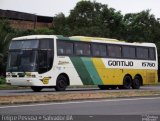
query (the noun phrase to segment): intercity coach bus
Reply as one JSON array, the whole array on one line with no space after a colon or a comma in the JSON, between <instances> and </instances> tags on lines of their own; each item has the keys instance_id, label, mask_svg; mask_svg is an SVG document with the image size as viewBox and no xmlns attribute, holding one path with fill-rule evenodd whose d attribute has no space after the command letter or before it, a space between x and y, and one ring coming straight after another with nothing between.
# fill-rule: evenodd
<instances>
[{"instance_id":1,"label":"intercity coach bus","mask_svg":"<svg viewBox=\"0 0 160 121\"><path fill-rule=\"evenodd\" d=\"M58 35L32 35L28 36L20 37L12 39L9 49L8 59L6 73L6 79L8 84L20 86L29 86L34 91L40 91L44 88L48 88L52 87L59 91L64 91L67 86L76 85L97 85L101 89L117 89L115 88L124 89L139 89L141 85L156 84L158 81L157 72L158 66L157 51L156 47L154 43L130 43L123 41L121 41L114 39L79 36L65 37Z\"/></svg>"}]
</instances>

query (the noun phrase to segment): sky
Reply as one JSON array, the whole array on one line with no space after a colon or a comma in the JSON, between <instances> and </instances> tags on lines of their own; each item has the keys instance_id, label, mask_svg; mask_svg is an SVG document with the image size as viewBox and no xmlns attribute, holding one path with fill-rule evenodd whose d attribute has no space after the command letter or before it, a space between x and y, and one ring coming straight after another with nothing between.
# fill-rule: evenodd
<instances>
[{"instance_id":1,"label":"sky","mask_svg":"<svg viewBox=\"0 0 160 121\"><path fill-rule=\"evenodd\" d=\"M65 16L68 16L70 12L70 10L74 9L74 6L75 8L77 2L82 1L80 0L0 0L0 9L7 10L13 10L17 11L30 13L38 15L48 16L52 16L52 17L61 12L65 14ZM151 14L154 14L156 18L160 18L160 0L94 0L95 1L104 4L108 4L108 6L113 8L117 10L115 11L122 11L120 12L124 15L127 13L135 13L140 12L143 10L151 9ZM89 0L92 1L94 1L93 0Z\"/></svg>"}]
</instances>

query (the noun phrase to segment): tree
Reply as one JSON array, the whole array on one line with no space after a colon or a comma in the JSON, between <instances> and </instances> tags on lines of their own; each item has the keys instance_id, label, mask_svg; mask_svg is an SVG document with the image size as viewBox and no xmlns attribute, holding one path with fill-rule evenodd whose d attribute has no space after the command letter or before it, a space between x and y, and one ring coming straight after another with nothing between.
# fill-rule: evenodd
<instances>
[{"instance_id":1,"label":"tree","mask_svg":"<svg viewBox=\"0 0 160 121\"><path fill-rule=\"evenodd\" d=\"M55 33L54 29L48 28L40 28L42 29L37 29L30 33L35 34L37 34L42 35L40 34L45 35L51 35L55 34Z\"/></svg>"},{"instance_id":2,"label":"tree","mask_svg":"<svg viewBox=\"0 0 160 121\"><path fill-rule=\"evenodd\" d=\"M68 22L69 25L73 30L74 28L75 27L79 28L84 27L88 27L93 25L94 15L94 14L96 10L95 8L94 10L94 4L90 1L80 1L82 2L78 2L73 10L72 9L68 18L69 21Z\"/></svg>"},{"instance_id":3,"label":"tree","mask_svg":"<svg viewBox=\"0 0 160 121\"><path fill-rule=\"evenodd\" d=\"M159 27L159 23L155 18L153 14L150 14L150 10L145 10L147 11L143 11L139 13L131 14L126 14L124 17L123 21L125 26L125 30L123 31L123 35L124 39L125 39L132 42L134 41L147 42L152 42L156 43L158 40L156 39L159 39L159 34L158 34L160 29Z\"/></svg>"},{"instance_id":4,"label":"tree","mask_svg":"<svg viewBox=\"0 0 160 121\"><path fill-rule=\"evenodd\" d=\"M108 33L105 37L107 37L108 34L109 36L111 38L115 38L120 39L121 37L121 32L123 27L123 23L122 22L123 16L120 12L120 11L117 12L116 10L112 8L108 8L108 6L107 5L103 5L101 11L102 9L101 13L101 17L100 19L102 23L100 24L104 27L102 28L106 28L104 30L105 32L108 28Z\"/></svg>"},{"instance_id":5,"label":"tree","mask_svg":"<svg viewBox=\"0 0 160 121\"><path fill-rule=\"evenodd\" d=\"M5 59L8 48L8 46L12 37L13 37L13 29L9 26L9 22L7 20L3 19L1 19L0 22L0 49L1 47L0 52L0 76L3 72L4 73L5 68L4 59Z\"/></svg>"},{"instance_id":6,"label":"tree","mask_svg":"<svg viewBox=\"0 0 160 121\"><path fill-rule=\"evenodd\" d=\"M71 31L67 23L67 19L63 13L61 13L57 14L53 19L54 21L54 25L53 29L55 33L56 34L70 36L70 33Z\"/></svg>"},{"instance_id":7,"label":"tree","mask_svg":"<svg viewBox=\"0 0 160 121\"><path fill-rule=\"evenodd\" d=\"M122 19L123 17L120 12L116 12L115 9L111 8L107 8L109 7L100 3L88 1L80 1L82 2L78 2L74 9L72 10L67 20L68 20L68 24L70 29L71 29L73 35L86 35L90 36L109 37L116 38L121 35L120 34L119 30L121 30Z\"/></svg>"}]
</instances>

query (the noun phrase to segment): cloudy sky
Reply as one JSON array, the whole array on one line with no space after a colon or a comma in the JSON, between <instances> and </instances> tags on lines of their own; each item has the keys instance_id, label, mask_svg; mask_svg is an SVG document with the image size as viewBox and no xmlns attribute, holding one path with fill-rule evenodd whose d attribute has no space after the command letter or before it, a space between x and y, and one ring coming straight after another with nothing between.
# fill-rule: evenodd
<instances>
[{"instance_id":1,"label":"cloudy sky","mask_svg":"<svg viewBox=\"0 0 160 121\"><path fill-rule=\"evenodd\" d=\"M24 12L30 13L47 16L53 16L61 12L63 12L67 17L69 14L70 10L74 8L77 2L82 0L0 0L0 9L8 10L12 10ZM139 12L143 10L150 9L152 14L154 14L156 18L160 18L160 0L96 0L94 1L102 3L104 4L108 4L110 8L111 7L115 8L117 11L121 11L122 14L130 13L134 13ZM92 1L94 0L89 0Z\"/></svg>"}]
</instances>

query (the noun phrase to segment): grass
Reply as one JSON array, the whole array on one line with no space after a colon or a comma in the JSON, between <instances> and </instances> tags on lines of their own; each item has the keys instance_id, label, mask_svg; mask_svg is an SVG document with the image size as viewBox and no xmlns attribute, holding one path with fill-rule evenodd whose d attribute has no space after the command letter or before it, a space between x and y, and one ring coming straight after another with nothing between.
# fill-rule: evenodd
<instances>
[{"instance_id":1,"label":"grass","mask_svg":"<svg viewBox=\"0 0 160 121\"><path fill-rule=\"evenodd\" d=\"M0 90L4 90L17 89L23 89L24 88L25 89L27 87L20 87L6 84L6 81L4 77L0 77Z\"/></svg>"},{"instance_id":2,"label":"grass","mask_svg":"<svg viewBox=\"0 0 160 121\"><path fill-rule=\"evenodd\" d=\"M25 89L29 87L20 87L6 84L6 80L4 76L3 78L1 75L0 80L0 90L4 90L17 89L23 89L24 88Z\"/></svg>"},{"instance_id":3,"label":"grass","mask_svg":"<svg viewBox=\"0 0 160 121\"><path fill-rule=\"evenodd\" d=\"M5 77L0 77L0 84L5 84L6 82Z\"/></svg>"},{"instance_id":4,"label":"grass","mask_svg":"<svg viewBox=\"0 0 160 121\"><path fill-rule=\"evenodd\" d=\"M13 86L5 84L0 84L0 90L7 90L14 89L18 89L20 87L14 86Z\"/></svg>"}]
</instances>

